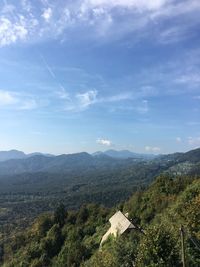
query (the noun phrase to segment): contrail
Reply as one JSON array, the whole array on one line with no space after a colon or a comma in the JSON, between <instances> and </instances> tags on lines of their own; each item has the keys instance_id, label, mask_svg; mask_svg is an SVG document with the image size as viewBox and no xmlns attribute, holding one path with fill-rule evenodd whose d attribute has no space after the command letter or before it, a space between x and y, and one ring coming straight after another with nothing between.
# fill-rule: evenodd
<instances>
[{"instance_id":1,"label":"contrail","mask_svg":"<svg viewBox=\"0 0 200 267\"><path fill-rule=\"evenodd\" d=\"M66 91L62 84L58 81L56 76L54 72L47 62L42 54L40 54L41 60L42 58L43 63L51 76L55 81L60 90L61 91L57 92L58 96L62 99L65 99L70 100L69 94Z\"/></svg>"},{"instance_id":2,"label":"contrail","mask_svg":"<svg viewBox=\"0 0 200 267\"><path fill-rule=\"evenodd\" d=\"M55 74L45 59L43 55L40 55L41 58L43 62L46 67L46 68L52 77L52 78L56 80L56 75Z\"/></svg>"}]
</instances>

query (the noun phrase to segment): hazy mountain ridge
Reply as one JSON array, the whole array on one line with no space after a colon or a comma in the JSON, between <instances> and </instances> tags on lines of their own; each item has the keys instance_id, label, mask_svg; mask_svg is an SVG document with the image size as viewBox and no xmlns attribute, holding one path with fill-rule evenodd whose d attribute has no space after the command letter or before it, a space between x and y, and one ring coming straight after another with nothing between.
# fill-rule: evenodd
<instances>
[{"instance_id":1,"label":"hazy mountain ridge","mask_svg":"<svg viewBox=\"0 0 200 267\"><path fill-rule=\"evenodd\" d=\"M35 152L27 154L22 151L17 150L13 149L12 150L6 151L0 151L0 162L1 162L14 159L23 159L31 157L38 155L43 155L48 157L52 157L55 155L43 153L37 152Z\"/></svg>"},{"instance_id":2,"label":"hazy mountain ridge","mask_svg":"<svg viewBox=\"0 0 200 267\"><path fill-rule=\"evenodd\" d=\"M7 154L9 155L12 154L19 157L24 157L22 158L11 159L4 161L0 161L0 175L13 175L23 173L48 172L51 173L68 173L72 171L79 171L101 169L110 169L122 166L130 166L138 162L142 162L148 165L157 164L164 167L169 168L177 164L188 162L194 165L200 162L200 148L198 149L192 150L185 153L176 153L165 155L147 155L139 154L128 151L120 151L110 150L103 152L98 152L91 155L91 154L84 152L72 154L65 154L57 156L51 156L40 153L32 154L27 155L22 152L14 150Z\"/></svg>"},{"instance_id":3,"label":"hazy mountain ridge","mask_svg":"<svg viewBox=\"0 0 200 267\"><path fill-rule=\"evenodd\" d=\"M124 162L110 157L95 157L85 152L81 153L55 156L54 157L50 157L43 155L37 155L21 159L11 159L6 161L0 162L0 175L10 175L23 173L28 172L51 172L55 173L60 172L68 172L72 170L76 170L79 169L79 171L86 168L103 168L106 166L110 167L115 166L117 163Z\"/></svg>"},{"instance_id":4,"label":"hazy mountain ridge","mask_svg":"<svg viewBox=\"0 0 200 267\"><path fill-rule=\"evenodd\" d=\"M157 157L157 155L151 154L145 154L132 152L128 150L115 150L111 149L103 152L102 151L98 151L94 153L90 154L93 156L107 156L115 158L124 159L132 158L139 159L152 159L156 157ZM13 149L14 150L6 151L0 151L0 162L9 160L14 159L22 159L29 158L35 156L42 156L53 157L56 155L37 152L29 153L27 154L22 151L17 150ZM67 154L57 155L59 156L74 155L79 154L81 153L75 153L73 154ZM83 153L85 152L80 152Z\"/></svg>"},{"instance_id":5,"label":"hazy mountain ridge","mask_svg":"<svg viewBox=\"0 0 200 267\"><path fill-rule=\"evenodd\" d=\"M95 156L106 155L114 158L125 159L131 158L140 159L152 159L157 157L157 155L152 154L148 154L138 153L132 152L128 150L115 150L111 149L103 152L102 151L98 151L92 154Z\"/></svg>"},{"instance_id":6,"label":"hazy mountain ridge","mask_svg":"<svg viewBox=\"0 0 200 267\"><path fill-rule=\"evenodd\" d=\"M0 161L4 161L12 159L21 159L26 157L26 154L24 152L16 150L12 150L8 151L0 151Z\"/></svg>"}]
</instances>

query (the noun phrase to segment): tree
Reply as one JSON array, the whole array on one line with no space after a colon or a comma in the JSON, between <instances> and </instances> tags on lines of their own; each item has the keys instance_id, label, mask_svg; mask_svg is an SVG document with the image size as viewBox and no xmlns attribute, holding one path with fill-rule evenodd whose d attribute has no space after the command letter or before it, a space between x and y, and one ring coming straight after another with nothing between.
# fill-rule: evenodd
<instances>
[{"instance_id":1,"label":"tree","mask_svg":"<svg viewBox=\"0 0 200 267\"><path fill-rule=\"evenodd\" d=\"M67 216L67 213L65 207L63 203L60 203L60 204L57 208L54 213L54 222L55 224L59 224L60 228L61 227L65 224L65 220Z\"/></svg>"},{"instance_id":2,"label":"tree","mask_svg":"<svg viewBox=\"0 0 200 267\"><path fill-rule=\"evenodd\" d=\"M177 267L181 266L180 263L179 251L176 244L177 242L170 231L167 229L166 225L157 225L155 226L151 226L146 232L146 234L142 239L138 248L138 253L136 261L136 265L139 267Z\"/></svg>"}]
</instances>

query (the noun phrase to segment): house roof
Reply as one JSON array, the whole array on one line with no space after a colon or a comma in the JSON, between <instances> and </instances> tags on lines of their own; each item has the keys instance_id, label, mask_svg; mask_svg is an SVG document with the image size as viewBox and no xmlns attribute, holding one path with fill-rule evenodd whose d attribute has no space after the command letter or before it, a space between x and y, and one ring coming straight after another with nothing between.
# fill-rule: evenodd
<instances>
[{"instance_id":1,"label":"house roof","mask_svg":"<svg viewBox=\"0 0 200 267\"><path fill-rule=\"evenodd\" d=\"M119 233L117 234L122 234L124 232L129 228L129 229L134 228L135 228L135 227L124 214L120 211L116 212L109 220L109 221L111 224L111 228L114 232L116 231Z\"/></svg>"},{"instance_id":2,"label":"house roof","mask_svg":"<svg viewBox=\"0 0 200 267\"><path fill-rule=\"evenodd\" d=\"M109 220L109 221L111 224L111 226L107 232L106 232L101 241L101 245L107 239L110 234L113 234L115 236L123 234L127 229L132 229L136 228L126 216L120 211L117 211Z\"/></svg>"}]
</instances>

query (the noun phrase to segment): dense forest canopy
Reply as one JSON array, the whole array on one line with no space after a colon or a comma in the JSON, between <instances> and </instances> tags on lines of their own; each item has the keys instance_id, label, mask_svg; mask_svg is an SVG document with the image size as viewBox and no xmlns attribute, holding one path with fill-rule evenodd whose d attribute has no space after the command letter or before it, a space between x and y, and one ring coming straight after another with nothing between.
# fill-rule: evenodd
<instances>
[{"instance_id":1,"label":"dense forest canopy","mask_svg":"<svg viewBox=\"0 0 200 267\"><path fill-rule=\"evenodd\" d=\"M24 232L18 233L9 239L3 246L2 259L4 259L4 267L30 266L34 267L53 266L63 267L68 266L75 266L90 267L97 266L101 267L128 266L151 267L153 266L174 267L182 266L181 259L181 241L179 228L182 225L184 229L187 266L196 267L200 265L200 229L199 225L200 219L200 181L198 177L194 177L184 176L175 178L168 175L160 175L153 183L150 187L145 190L134 193L129 200L113 208L107 208L94 204L83 205L78 211L70 211L62 204L59 205L53 214L43 214L35 220L31 227ZM144 233L134 230L116 238L111 236L103 245L99 250L100 240L109 227L108 219L120 208L124 212L128 212L131 220L140 227L144 229Z\"/></svg>"}]
</instances>

